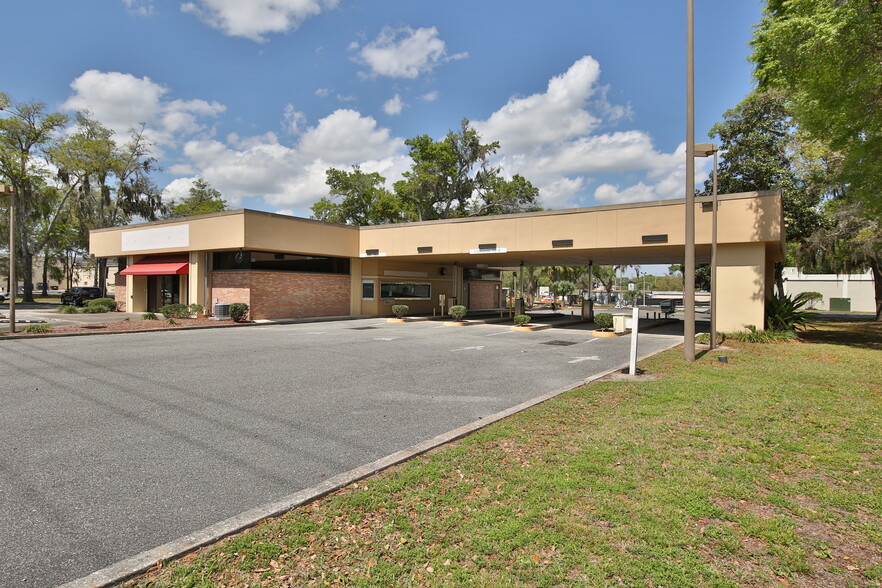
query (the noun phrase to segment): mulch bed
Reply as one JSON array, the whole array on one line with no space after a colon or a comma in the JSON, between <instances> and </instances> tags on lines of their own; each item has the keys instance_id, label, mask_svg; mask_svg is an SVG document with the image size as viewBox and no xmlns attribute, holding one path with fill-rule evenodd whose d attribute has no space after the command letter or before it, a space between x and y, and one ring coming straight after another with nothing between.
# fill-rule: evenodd
<instances>
[{"instance_id":1,"label":"mulch bed","mask_svg":"<svg viewBox=\"0 0 882 588\"><path fill-rule=\"evenodd\" d=\"M86 323L75 325L54 326L50 332L42 333L27 333L22 330L28 325L17 325L17 332L13 334L7 332L2 334L3 337L25 337L100 333L113 332L138 332L151 331L159 329L182 329L207 326L218 327L242 324L231 321L218 321L207 318L189 318L187 319L176 319L176 324L168 324L164 319L152 320L129 320L93 323Z\"/></svg>"}]
</instances>

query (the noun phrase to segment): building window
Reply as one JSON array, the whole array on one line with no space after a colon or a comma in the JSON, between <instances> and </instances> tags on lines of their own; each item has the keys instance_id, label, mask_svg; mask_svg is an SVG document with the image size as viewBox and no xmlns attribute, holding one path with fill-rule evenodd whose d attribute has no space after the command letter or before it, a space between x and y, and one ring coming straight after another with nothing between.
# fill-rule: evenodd
<instances>
[{"instance_id":1,"label":"building window","mask_svg":"<svg viewBox=\"0 0 882 588\"><path fill-rule=\"evenodd\" d=\"M329 257L257 251L232 251L230 252L216 252L213 257L213 270L259 270L283 272L324 273L335 274L350 274L350 260L346 258Z\"/></svg>"},{"instance_id":2,"label":"building window","mask_svg":"<svg viewBox=\"0 0 882 588\"><path fill-rule=\"evenodd\" d=\"M362 280L362 300L375 300L375 280Z\"/></svg>"},{"instance_id":3,"label":"building window","mask_svg":"<svg viewBox=\"0 0 882 588\"><path fill-rule=\"evenodd\" d=\"M496 270L463 268L463 279L471 281L500 281L500 272Z\"/></svg>"},{"instance_id":4,"label":"building window","mask_svg":"<svg viewBox=\"0 0 882 588\"><path fill-rule=\"evenodd\" d=\"M426 283L381 282L381 298L398 298L421 299L429 299L431 296L431 285Z\"/></svg>"}]
</instances>

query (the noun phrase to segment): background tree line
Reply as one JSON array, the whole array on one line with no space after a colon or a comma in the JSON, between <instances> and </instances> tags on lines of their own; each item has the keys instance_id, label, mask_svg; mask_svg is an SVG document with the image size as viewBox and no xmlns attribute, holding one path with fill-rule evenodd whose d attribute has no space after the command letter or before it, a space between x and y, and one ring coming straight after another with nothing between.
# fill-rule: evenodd
<instances>
[{"instance_id":1,"label":"background tree line","mask_svg":"<svg viewBox=\"0 0 882 588\"><path fill-rule=\"evenodd\" d=\"M72 119L65 114L49 111L45 104L36 101L19 102L0 92L0 183L13 186L15 211L16 274L24 283L24 302L33 301L34 268L35 257L43 258L43 295L50 280L74 282L79 263L88 256L89 230L124 225L136 220L148 220L222 210L226 205L219 193L202 180L195 182L188 198L170 206L165 202L149 175L158 169L143 128L132 128L126 141L119 142L111 131L85 112L80 112ZM9 249L8 197L4 196L0 244ZM106 260L100 258L96 263L96 286L106 291ZM7 257L4 261L6 276L9 272Z\"/></svg>"}]
</instances>

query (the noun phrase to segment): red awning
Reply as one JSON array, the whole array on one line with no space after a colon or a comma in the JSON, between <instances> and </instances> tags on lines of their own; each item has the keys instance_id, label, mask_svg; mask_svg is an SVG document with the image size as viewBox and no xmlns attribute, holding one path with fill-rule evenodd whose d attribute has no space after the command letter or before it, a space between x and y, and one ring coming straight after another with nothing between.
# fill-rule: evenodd
<instances>
[{"instance_id":1,"label":"red awning","mask_svg":"<svg viewBox=\"0 0 882 588\"><path fill-rule=\"evenodd\" d=\"M189 274L189 254L158 254L144 257L137 262L120 271L120 275L166 275Z\"/></svg>"},{"instance_id":2,"label":"red awning","mask_svg":"<svg viewBox=\"0 0 882 588\"><path fill-rule=\"evenodd\" d=\"M136 263L120 271L120 275L162 275L189 274L189 263L183 262L175 262L171 263Z\"/></svg>"}]
</instances>

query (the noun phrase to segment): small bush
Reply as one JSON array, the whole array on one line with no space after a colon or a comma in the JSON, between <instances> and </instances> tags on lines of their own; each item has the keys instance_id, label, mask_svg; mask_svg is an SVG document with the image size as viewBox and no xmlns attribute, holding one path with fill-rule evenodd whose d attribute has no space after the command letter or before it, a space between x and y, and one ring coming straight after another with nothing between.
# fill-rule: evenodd
<instances>
[{"instance_id":1,"label":"small bush","mask_svg":"<svg viewBox=\"0 0 882 588\"><path fill-rule=\"evenodd\" d=\"M142 313L142 320L158 320L158 318L156 314L152 312Z\"/></svg>"},{"instance_id":2,"label":"small bush","mask_svg":"<svg viewBox=\"0 0 882 588\"><path fill-rule=\"evenodd\" d=\"M164 317L176 319L187 318L191 315L190 306L183 304L176 303L174 304L168 304L160 307L159 311Z\"/></svg>"},{"instance_id":3,"label":"small bush","mask_svg":"<svg viewBox=\"0 0 882 588\"><path fill-rule=\"evenodd\" d=\"M107 307L112 310L115 310L117 306L117 301L113 298L109 298L106 297L102 298L98 298L86 301L86 306L103 306Z\"/></svg>"},{"instance_id":4,"label":"small bush","mask_svg":"<svg viewBox=\"0 0 882 588\"><path fill-rule=\"evenodd\" d=\"M530 322L531 317L527 315L517 315L513 317L514 323L518 326L523 326Z\"/></svg>"},{"instance_id":5,"label":"small bush","mask_svg":"<svg viewBox=\"0 0 882 588\"><path fill-rule=\"evenodd\" d=\"M48 324L32 324L34 325L29 325L23 328L23 332L28 333L47 333L52 331L52 326Z\"/></svg>"},{"instance_id":6,"label":"small bush","mask_svg":"<svg viewBox=\"0 0 882 588\"><path fill-rule=\"evenodd\" d=\"M107 313L113 311L109 306L94 304L96 305L90 305L83 307L78 311L81 313Z\"/></svg>"},{"instance_id":7,"label":"small bush","mask_svg":"<svg viewBox=\"0 0 882 588\"><path fill-rule=\"evenodd\" d=\"M766 301L766 326L768 330L787 331L793 331L806 328L809 324L809 313L801 309L808 303L807 293L801 293L794 297L786 296L781 298L773 297Z\"/></svg>"},{"instance_id":8,"label":"small bush","mask_svg":"<svg viewBox=\"0 0 882 588\"><path fill-rule=\"evenodd\" d=\"M610 313L599 313L594 315L594 322L596 326L603 330L607 330L613 327L613 315Z\"/></svg>"},{"instance_id":9,"label":"small bush","mask_svg":"<svg viewBox=\"0 0 882 588\"><path fill-rule=\"evenodd\" d=\"M202 305L195 303L189 305L190 314L198 318L203 312L204 308Z\"/></svg>"},{"instance_id":10,"label":"small bush","mask_svg":"<svg viewBox=\"0 0 882 588\"><path fill-rule=\"evenodd\" d=\"M236 322L239 322L245 319L249 309L249 305L245 303L234 303L230 305L229 311L231 319Z\"/></svg>"},{"instance_id":11,"label":"small bush","mask_svg":"<svg viewBox=\"0 0 882 588\"><path fill-rule=\"evenodd\" d=\"M807 291L802 294L806 301L806 307L809 309L814 309L816 304L823 302L823 296L820 292L812 291Z\"/></svg>"},{"instance_id":12,"label":"small bush","mask_svg":"<svg viewBox=\"0 0 882 588\"><path fill-rule=\"evenodd\" d=\"M449 308L449 313L452 318L457 321L462 321L467 314L468 310L466 306L460 305L454 305Z\"/></svg>"},{"instance_id":13,"label":"small bush","mask_svg":"<svg viewBox=\"0 0 882 588\"><path fill-rule=\"evenodd\" d=\"M792 330L782 331L771 330L759 331L755 325L745 325L745 330L725 334L725 337L741 342L758 343L772 343L793 340L797 338L796 332Z\"/></svg>"},{"instance_id":14,"label":"small bush","mask_svg":"<svg viewBox=\"0 0 882 588\"><path fill-rule=\"evenodd\" d=\"M710 341L710 333L702 333L697 336L696 341L699 343L708 344ZM726 339L726 334L717 332L717 345L722 344Z\"/></svg>"},{"instance_id":15,"label":"small bush","mask_svg":"<svg viewBox=\"0 0 882 588\"><path fill-rule=\"evenodd\" d=\"M76 307L68 305L62 305L58 307L57 312L63 314L76 314L78 311Z\"/></svg>"},{"instance_id":16,"label":"small bush","mask_svg":"<svg viewBox=\"0 0 882 588\"><path fill-rule=\"evenodd\" d=\"M394 305L391 308L394 315L398 318L402 318L407 315L410 306L402 304Z\"/></svg>"},{"instance_id":17,"label":"small bush","mask_svg":"<svg viewBox=\"0 0 882 588\"><path fill-rule=\"evenodd\" d=\"M169 317L166 319L166 323L170 325L176 325L177 323L173 317Z\"/></svg>"}]
</instances>

